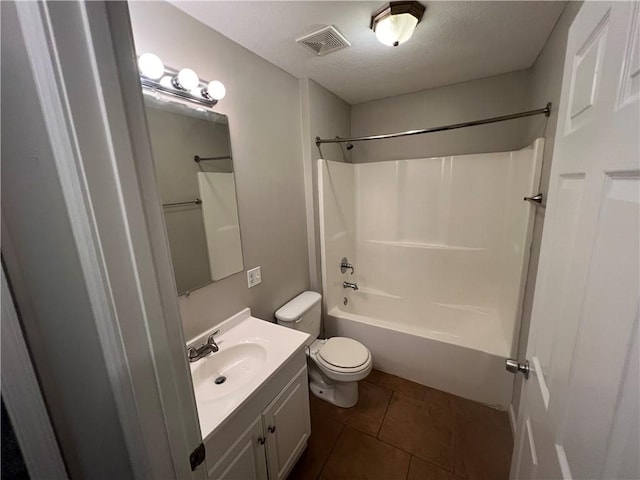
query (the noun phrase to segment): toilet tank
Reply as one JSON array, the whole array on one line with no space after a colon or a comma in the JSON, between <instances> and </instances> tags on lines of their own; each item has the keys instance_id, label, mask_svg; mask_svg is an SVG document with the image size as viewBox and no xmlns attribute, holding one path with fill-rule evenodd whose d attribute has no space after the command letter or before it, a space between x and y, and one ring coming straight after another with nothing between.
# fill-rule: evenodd
<instances>
[{"instance_id":1,"label":"toilet tank","mask_svg":"<svg viewBox=\"0 0 640 480\"><path fill-rule=\"evenodd\" d=\"M319 337L321 325L321 296L318 292L305 291L294 298L277 310L275 314L278 324L308 333L311 337L307 340L306 344L309 345Z\"/></svg>"}]
</instances>

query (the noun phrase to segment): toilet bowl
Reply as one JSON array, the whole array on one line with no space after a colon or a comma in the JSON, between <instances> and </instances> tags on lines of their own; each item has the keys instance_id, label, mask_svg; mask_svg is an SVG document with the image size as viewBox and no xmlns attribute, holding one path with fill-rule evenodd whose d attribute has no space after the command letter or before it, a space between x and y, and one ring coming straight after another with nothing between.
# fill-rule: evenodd
<instances>
[{"instance_id":1,"label":"toilet bowl","mask_svg":"<svg viewBox=\"0 0 640 480\"><path fill-rule=\"evenodd\" d=\"M310 378L310 389L314 395L337 406L344 408L350 408L358 403L358 393L357 382L365 378L372 370L372 358L368 349L359 342L349 338L341 337L333 337L326 340L315 340L310 347L308 354Z\"/></svg>"},{"instance_id":2,"label":"toilet bowl","mask_svg":"<svg viewBox=\"0 0 640 480\"><path fill-rule=\"evenodd\" d=\"M335 405L344 408L352 407L358 403L358 382L366 377L371 371L373 363L371 354L367 347L356 340L344 337L334 337L327 339L319 339L321 319L320 294L313 292L303 292L279 309L275 315L279 325L306 332L311 335L307 343L308 370L309 374L309 386L311 391L315 396Z\"/></svg>"}]
</instances>

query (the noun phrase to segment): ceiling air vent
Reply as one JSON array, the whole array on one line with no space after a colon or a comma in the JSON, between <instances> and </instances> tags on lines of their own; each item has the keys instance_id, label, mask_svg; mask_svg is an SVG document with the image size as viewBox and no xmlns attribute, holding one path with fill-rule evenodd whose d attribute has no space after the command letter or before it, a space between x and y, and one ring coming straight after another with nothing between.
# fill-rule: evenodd
<instances>
[{"instance_id":1,"label":"ceiling air vent","mask_svg":"<svg viewBox=\"0 0 640 480\"><path fill-rule=\"evenodd\" d=\"M296 42L312 50L315 54L320 56L349 46L351 45L347 39L333 26L327 26L296 39Z\"/></svg>"}]
</instances>

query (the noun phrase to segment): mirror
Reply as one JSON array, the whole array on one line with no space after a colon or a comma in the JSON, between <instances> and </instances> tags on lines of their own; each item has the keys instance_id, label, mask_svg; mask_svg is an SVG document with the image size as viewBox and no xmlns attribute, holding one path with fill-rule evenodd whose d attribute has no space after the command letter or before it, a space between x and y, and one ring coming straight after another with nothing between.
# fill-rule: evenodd
<instances>
[{"instance_id":1,"label":"mirror","mask_svg":"<svg viewBox=\"0 0 640 480\"><path fill-rule=\"evenodd\" d=\"M144 95L147 119L163 210L178 293L183 294L243 270L243 263L234 174L227 116L150 95Z\"/></svg>"}]
</instances>

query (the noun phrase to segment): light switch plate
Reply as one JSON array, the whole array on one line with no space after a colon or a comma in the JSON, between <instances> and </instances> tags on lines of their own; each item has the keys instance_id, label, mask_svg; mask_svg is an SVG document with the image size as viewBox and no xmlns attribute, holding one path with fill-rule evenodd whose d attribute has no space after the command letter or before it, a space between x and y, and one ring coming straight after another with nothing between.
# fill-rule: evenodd
<instances>
[{"instance_id":1,"label":"light switch plate","mask_svg":"<svg viewBox=\"0 0 640 480\"><path fill-rule=\"evenodd\" d=\"M261 269L259 266L254 268L247 271L247 278L248 288L251 288L261 283Z\"/></svg>"}]
</instances>

